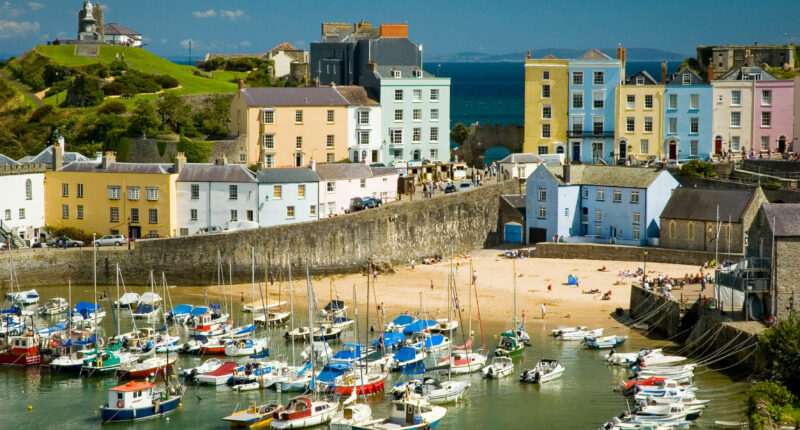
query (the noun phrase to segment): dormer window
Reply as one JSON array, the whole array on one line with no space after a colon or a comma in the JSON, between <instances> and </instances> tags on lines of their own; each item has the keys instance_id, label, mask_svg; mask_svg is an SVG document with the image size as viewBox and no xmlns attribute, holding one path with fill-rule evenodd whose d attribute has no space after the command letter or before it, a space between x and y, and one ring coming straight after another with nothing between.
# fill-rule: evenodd
<instances>
[{"instance_id":1,"label":"dormer window","mask_svg":"<svg viewBox=\"0 0 800 430\"><path fill-rule=\"evenodd\" d=\"M636 85L644 85L644 77L640 76L637 76L636 79Z\"/></svg>"},{"instance_id":2,"label":"dormer window","mask_svg":"<svg viewBox=\"0 0 800 430\"><path fill-rule=\"evenodd\" d=\"M423 70L418 69L414 69L412 73L413 77L417 78L421 78L423 76L422 71Z\"/></svg>"},{"instance_id":3,"label":"dormer window","mask_svg":"<svg viewBox=\"0 0 800 430\"><path fill-rule=\"evenodd\" d=\"M683 74L682 77L682 84L685 85L690 85L691 83L691 75L689 74Z\"/></svg>"},{"instance_id":4,"label":"dormer window","mask_svg":"<svg viewBox=\"0 0 800 430\"><path fill-rule=\"evenodd\" d=\"M402 74L400 70L392 70L392 72L391 73L393 78L401 78Z\"/></svg>"}]
</instances>

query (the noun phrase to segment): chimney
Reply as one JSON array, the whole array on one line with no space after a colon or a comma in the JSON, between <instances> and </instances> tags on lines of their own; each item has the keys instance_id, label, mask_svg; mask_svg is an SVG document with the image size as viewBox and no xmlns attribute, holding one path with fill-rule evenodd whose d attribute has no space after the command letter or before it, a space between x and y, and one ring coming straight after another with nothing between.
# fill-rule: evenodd
<instances>
[{"instance_id":1,"label":"chimney","mask_svg":"<svg viewBox=\"0 0 800 430\"><path fill-rule=\"evenodd\" d=\"M377 64L374 60L370 60L368 63L367 68L368 66L368 71L377 71Z\"/></svg>"},{"instance_id":2,"label":"chimney","mask_svg":"<svg viewBox=\"0 0 800 430\"><path fill-rule=\"evenodd\" d=\"M227 163L227 157L225 153L219 153L218 152L217 157L215 160L215 165L226 165Z\"/></svg>"},{"instance_id":3,"label":"chimney","mask_svg":"<svg viewBox=\"0 0 800 430\"><path fill-rule=\"evenodd\" d=\"M174 167L175 173L180 173L183 168L186 164L186 160L185 153L183 152L178 152L175 158Z\"/></svg>"},{"instance_id":4,"label":"chimney","mask_svg":"<svg viewBox=\"0 0 800 430\"><path fill-rule=\"evenodd\" d=\"M563 179L566 184L570 184L570 171L571 167L568 161L563 166Z\"/></svg>"},{"instance_id":5,"label":"chimney","mask_svg":"<svg viewBox=\"0 0 800 430\"><path fill-rule=\"evenodd\" d=\"M667 63L666 61L661 63L661 83L662 85L666 83L667 73Z\"/></svg>"},{"instance_id":6,"label":"chimney","mask_svg":"<svg viewBox=\"0 0 800 430\"><path fill-rule=\"evenodd\" d=\"M56 171L60 170L63 166L63 147L60 142L56 142L53 146L53 170Z\"/></svg>"},{"instance_id":7,"label":"chimney","mask_svg":"<svg viewBox=\"0 0 800 430\"><path fill-rule=\"evenodd\" d=\"M707 79L709 83L714 79L714 70L713 59L709 59L709 62L707 68Z\"/></svg>"},{"instance_id":8,"label":"chimney","mask_svg":"<svg viewBox=\"0 0 800 430\"><path fill-rule=\"evenodd\" d=\"M617 51L617 59L622 60L623 60L623 56L622 51L623 53L623 48L621 44L618 44Z\"/></svg>"},{"instance_id":9,"label":"chimney","mask_svg":"<svg viewBox=\"0 0 800 430\"><path fill-rule=\"evenodd\" d=\"M103 154L101 162L101 167L102 169L106 169L108 168L110 164L112 164L116 162L116 153L113 151L108 151Z\"/></svg>"},{"instance_id":10,"label":"chimney","mask_svg":"<svg viewBox=\"0 0 800 430\"><path fill-rule=\"evenodd\" d=\"M241 90L245 88L245 84L244 80L240 79L239 81L238 79L238 89Z\"/></svg>"},{"instance_id":11,"label":"chimney","mask_svg":"<svg viewBox=\"0 0 800 430\"><path fill-rule=\"evenodd\" d=\"M312 171L316 171L316 164L312 157L309 162L308 168L309 167Z\"/></svg>"},{"instance_id":12,"label":"chimney","mask_svg":"<svg viewBox=\"0 0 800 430\"><path fill-rule=\"evenodd\" d=\"M626 61L627 57L627 53L626 48L623 47L622 50L622 63L624 64Z\"/></svg>"},{"instance_id":13,"label":"chimney","mask_svg":"<svg viewBox=\"0 0 800 430\"><path fill-rule=\"evenodd\" d=\"M531 51L529 50L528 49L526 57L527 59L531 59Z\"/></svg>"}]
</instances>

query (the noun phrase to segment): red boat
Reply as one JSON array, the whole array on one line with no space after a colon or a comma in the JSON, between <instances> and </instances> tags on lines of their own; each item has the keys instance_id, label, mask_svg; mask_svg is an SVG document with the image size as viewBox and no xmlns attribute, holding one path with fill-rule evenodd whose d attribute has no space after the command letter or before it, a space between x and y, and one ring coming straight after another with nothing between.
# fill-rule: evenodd
<instances>
[{"instance_id":1,"label":"red boat","mask_svg":"<svg viewBox=\"0 0 800 430\"><path fill-rule=\"evenodd\" d=\"M639 385L644 386L654 385L658 382L662 382L666 379L663 377L650 377L643 380L632 381L622 382L622 390L627 390Z\"/></svg>"},{"instance_id":2,"label":"red boat","mask_svg":"<svg viewBox=\"0 0 800 430\"><path fill-rule=\"evenodd\" d=\"M354 386L356 390L356 395L370 395L385 391L385 381L388 375L384 374L363 374L363 381L360 375L351 375L343 377L341 381L336 383L335 388L336 394L340 396L348 396L352 394Z\"/></svg>"},{"instance_id":3,"label":"red boat","mask_svg":"<svg viewBox=\"0 0 800 430\"><path fill-rule=\"evenodd\" d=\"M130 379L151 377L155 375L165 375L167 370L172 367L176 360L176 357L172 356L168 357L154 356L140 362L131 363L120 368L116 371L116 376L120 379Z\"/></svg>"},{"instance_id":4,"label":"red boat","mask_svg":"<svg viewBox=\"0 0 800 430\"><path fill-rule=\"evenodd\" d=\"M224 355L226 346L228 342L228 340L216 338L211 338L201 345L200 350L202 355Z\"/></svg>"},{"instance_id":5,"label":"red boat","mask_svg":"<svg viewBox=\"0 0 800 430\"><path fill-rule=\"evenodd\" d=\"M41 363L42 357L39 351L39 340L37 335L29 334L25 336L14 336L10 338L10 346L0 354L0 365L24 366L37 365Z\"/></svg>"}]
</instances>

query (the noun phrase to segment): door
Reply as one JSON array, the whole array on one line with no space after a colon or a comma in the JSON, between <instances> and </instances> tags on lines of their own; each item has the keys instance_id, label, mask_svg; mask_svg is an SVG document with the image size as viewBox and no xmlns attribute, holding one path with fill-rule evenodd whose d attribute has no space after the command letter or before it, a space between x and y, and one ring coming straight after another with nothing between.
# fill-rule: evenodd
<instances>
[{"instance_id":1,"label":"door","mask_svg":"<svg viewBox=\"0 0 800 430\"><path fill-rule=\"evenodd\" d=\"M784 136L780 136L778 140L778 152L782 154L786 152L786 139Z\"/></svg>"},{"instance_id":2,"label":"door","mask_svg":"<svg viewBox=\"0 0 800 430\"><path fill-rule=\"evenodd\" d=\"M593 142L592 145L592 161L593 163L597 163L601 160L603 159L603 142Z\"/></svg>"},{"instance_id":3,"label":"door","mask_svg":"<svg viewBox=\"0 0 800 430\"><path fill-rule=\"evenodd\" d=\"M670 142L669 147L669 159L676 160L677 158L677 144L674 142Z\"/></svg>"},{"instance_id":4,"label":"door","mask_svg":"<svg viewBox=\"0 0 800 430\"><path fill-rule=\"evenodd\" d=\"M545 242L547 241L547 234L546 229L542 228L530 228L529 233L530 243L534 243Z\"/></svg>"},{"instance_id":5,"label":"door","mask_svg":"<svg viewBox=\"0 0 800 430\"><path fill-rule=\"evenodd\" d=\"M379 162L378 152L377 150L373 150L371 151L372 155L372 162L375 163Z\"/></svg>"},{"instance_id":6,"label":"door","mask_svg":"<svg viewBox=\"0 0 800 430\"><path fill-rule=\"evenodd\" d=\"M718 154L722 154L723 149L722 146L723 145L722 138L721 136L717 136L715 140L715 153Z\"/></svg>"},{"instance_id":7,"label":"door","mask_svg":"<svg viewBox=\"0 0 800 430\"><path fill-rule=\"evenodd\" d=\"M619 160L625 160L627 157L627 142L623 141L619 143Z\"/></svg>"},{"instance_id":8,"label":"door","mask_svg":"<svg viewBox=\"0 0 800 430\"><path fill-rule=\"evenodd\" d=\"M611 240L611 243L616 243L617 230L616 227L611 226L609 232Z\"/></svg>"},{"instance_id":9,"label":"door","mask_svg":"<svg viewBox=\"0 0 800 430\"><path fill-rule=\"evenodd\" d=\"M295 158L295 166L298 167L302 167L303 163L303 154L301 153L296 153Z\"/></svg>"},{"instance_id":10,"label":"door","mask_svg":"<svg viewBox=\"0 0 800 430\"><path fill-rule=\"evenodd\" d=\"M588 235L588 208L584 207L582 210L581 222L582 224L582 234L584 235Z\"/></svg>"},{"instance_id":11,"label":"door","mask_svg":"<svg viewBox=\"0 0 800 430\"><path fill-rule=\"evenodd\" d=\"M507 243L522 243L522 226L518 223L511 222L505 224L504 229L504 241Z\"/></svg>"},{"instance_id":12,"label":"door","mask_svg":"<svg viewBox=\"0 0 800 430\"><path fill-rule=\"evenodd\" d=\"M133 240L137 239L141 237L141 227L139 226L129 226L128 237Z\"/></svg>"},{"instance_id":13,"label":"door","mask_svg":"<svg viewBox=\"0 0 800 430\"><path fill-rule=\"evenodd\" d=\"M578 142L574 142L572 148L572 160L573 162L577 162L581 161L581 144Z\"/></svg>"}]
</instances>

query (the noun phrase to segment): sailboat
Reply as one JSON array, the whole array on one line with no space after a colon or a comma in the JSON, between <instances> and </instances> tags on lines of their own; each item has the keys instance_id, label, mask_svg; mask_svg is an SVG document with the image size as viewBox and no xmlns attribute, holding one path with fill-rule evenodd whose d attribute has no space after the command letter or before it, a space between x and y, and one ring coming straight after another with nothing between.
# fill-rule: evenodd
<instances>
[{"instance_id":1,"label":"sailboat","mask_svg":"<svg viewBox=\"0 0 800 430\"><path fill-rule=\"evenodd\" d=\"M247 409L237 411L230 415L223 418L222 419L230 424L230 429L243 429L270 428L273 416L283 410L283 406L278 403L265 403L260 405L253 401Z\"/></svg>"},{"instance_id":2,"label":"sailboat","mask_svg":"<svg viewBox=\"0 0 800 430\"><path fill-rule=\"evenodd\" d=\"M268 338L259 338L249 337L245 338L244 337L238 340L233 340L226 345L224 352L226 356L247 356L260 354L267 350ZM255 281L255 253L254 248L251 248L251 299L254 299ZM249 334L254 332L255 326L255 313L251 313L252 317L252 323L244 328L232 332L234 336L240 333L245 333Z\"/></svg>"},{"instance_id":3,"label":"sailboat","mask_svg":"<svg viewBox=\"0 0 800 430\"><path fill-rule=\"evenodd\" d=\"M472 343L471 338L472 329L471 328L472 300L471 289L475 287L476 306L478 306L478 317L480 323L480 313L477 301L477 289L476 280L472 277L472 281L468 284L469 288L468 292L469 302L469 329L470 335L463 346L452 347L457 350L451 353L448 357L445 357L439 361L439 365L449 365L449 373L462 374L476 372L482 369L487 361L487 357L485 354L471 350ZM452 270L450 275L452 288L456 288ZM470 261L470 275L472 272L472 264ZM483 340L482 324L481 322L481 332ZM485 341L484 343L484 351L485 349Z\"/></svg>"},{"instance_id":4,"label":"sailboat","mask_svg":"<svg viewBox=\"0 0 800 430\"><path fill-rule=\"evenodd\" d=\"M318 352L314 347L317 342L312 342L307 357L303 356L304 360L309 360L306 364L298 366L296 360L295 337L286 337L291 343L292 364L280 370L275 386L279 391L294 392L305 391L311 383L311 365L310 360L317 356ZM290 310L290 326L291 332L295 331L294 322L293 288L292 271L291 262L288 267ZM331 348L324 342L319 342L329 349Z\"/></svg>"},{"instance_id":5,"label":"sailboat","mask_svg":"<svg viewBox=\"0 0 800 430\"><path fill-rule=\"evenodd\" d=\"M511 330L501 333L499 343L494 352L495 356L504 357L518 357L522 355L524 349L525 343L517 334L516 330L524 334L524 328L519 325L517 317L517 293L516 282L517 280L515 259L512 259L513 267L513 313Z\"/></svg>"},{"instance_id":6,"label":"sailboat","mask_svg":"<svg viewBox=\"0 0 800 430\"><path fill-rule=\"evenodd\" d=\"M423 398L407 395L402 399L393 401L393 405L390 409L390 416L386 418L370 420L365 423L357 423L352 426L352 430L381 430L386 429L401 430L432 429L438 426L447 413L447 409L443 407L433 405L428 401Z\"/></svg>"}]
</instances>

